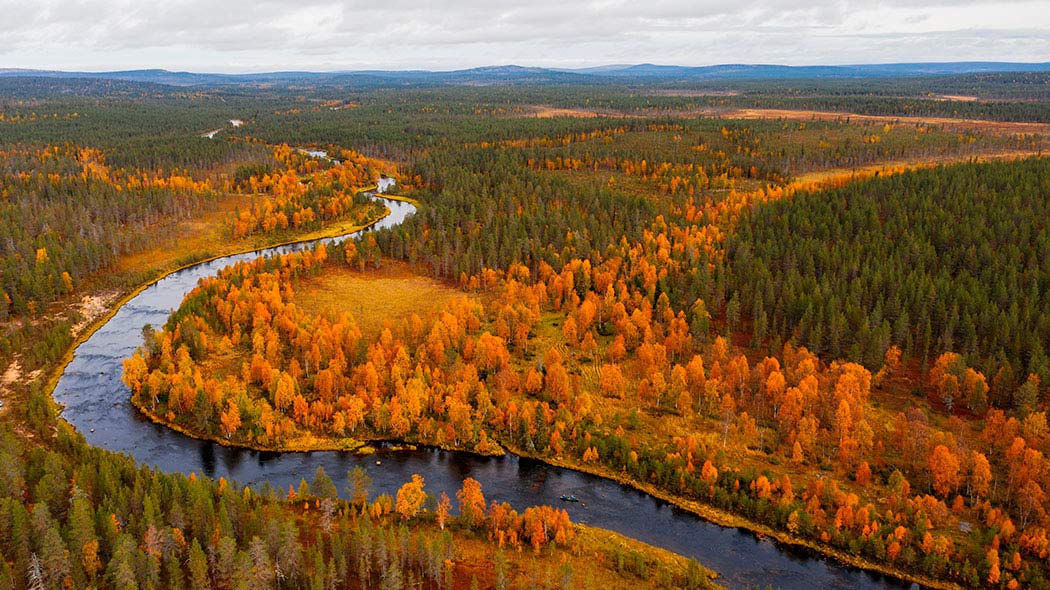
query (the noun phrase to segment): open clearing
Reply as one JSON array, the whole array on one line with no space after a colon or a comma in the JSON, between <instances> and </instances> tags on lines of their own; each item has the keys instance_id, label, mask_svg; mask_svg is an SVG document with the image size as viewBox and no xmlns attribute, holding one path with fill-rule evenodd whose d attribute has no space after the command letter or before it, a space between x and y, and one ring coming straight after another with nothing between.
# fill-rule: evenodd
<instances>
[{"instance_id":1,"label":"open clearing","mask_svg":"<svg viewBox=\"0 0 1050 590\"><path fill-rule=\"evenodd\" d=\"M1012 122L942 117L871 115L844 112L782 109L746 108L724 111L717 113L712 110L707 113L729 119L773 119L833 121L844 121L859 122L938 125L961 129L974 129L992 133L1009 134L1025 133L1029 134L1046 133L1050 132L1050 123Z\"/></svg>"},{"instance_id":2,"label":"open clearing","mask_svg":"<svg viewBox=\"0 0 1050 590\"><path fill-rule=\"evenodd\" d=\"M645 92L645 94L656 96L689 97L731 97L740 95L740 91L734 90L704 89L655 89Z\"/></svg>"},{"instance_id":3,"label":"open clearing","mask_svg":"<svg viewBox=\"0 0 1050 590\"><path fill-rule=\"evenodd\" d=\"M213 202L199 215L188 219L168 221L156 224L155 228L158 235L166 236L165 240L153 247L143 251L121 257L118 263L117 272L145 272L152 268L165 268L196 253L215 255L222 251L223 245L231 242L228 234L230 226L238 211L251 209L254 200L256 204L261 204L267 197L263 195L245 195L233 193L227 193Z\"/></svg>"},{"instance_id":4,"label":"open clearing","mask_svg":"<svg viewBox=\"0 0 1050 590\"><path fill-rule=\"evenodd\" d=\"M997 135L1038 134L1050 134L1050 123L1003 121L927 116L868 115L842 111L824 111L797 109L751 108L731 108L705 107L674 111L673 117L709 117L740 120L773 120L824 121L878 124L907 124L946 127L959 130L974 130ZM641 118L657 115L667 115L662 111L642 111L628 112L611 109L559 108L542 105L526 106L523 113L516 115L520 117L549 118L559 117L580 118L610 117L615 118Z\"/></svg>"},{"instance_id":5,"label":"open clearing","mask_svg":"<svg viewBox=\"0 0 1050 590\"><path fill-rule=\"evenodd\" d=\"M883 161L875 164L851 168L833 168L808 172L798 175L796 181L802 183L831 183L848 181L854 176L898 170L902 168L911 170L944 165L958 164L971 161L978 162L984 162L1002 160L1016 160L1043 155L1041 150L1011 150L1005 149L985 153L950 156L892 160Z\"/></svg>"},{"instance_id":6,"label":"open clearing","mask_svg":"<svg viewBox=\"0 0 1050 590\"><path fill-rule=\"evenodd\" d=\"M408 264L384 260L381 269L357 271L342 265L329 265L322 276L303 280L295 294L295 303L311 314L349 312L364 336L370 338L378 335L386 325L397 325L400 320L415 313L424 318L437 312L452 298L465 295L463 292L427 277L414 274Z\"/></svg>"},{"instance_id":7,"label":"open clearing","mask_svg":"<svg viewBox=\"0 0 1050 590\"><path fill-rule=\"evenodd\" d=\"M543 118L568 117L575 118L593 118L601 116L616 117L622 117L626 116L624 113L613 110L605 110L574 108L561 108L544 105L524 106L524 112L518 115L522 117Z\"/></svg>"}]
</instances>

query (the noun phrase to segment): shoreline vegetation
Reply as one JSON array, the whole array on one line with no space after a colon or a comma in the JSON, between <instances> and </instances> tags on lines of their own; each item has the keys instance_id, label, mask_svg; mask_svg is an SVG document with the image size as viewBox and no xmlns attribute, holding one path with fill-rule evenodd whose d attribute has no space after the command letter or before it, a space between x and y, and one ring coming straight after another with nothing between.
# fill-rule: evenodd
<instances>
[{"instance_id":1,"label":"shoreline vegetation","mask_svg":"<svg viewBox=\"0 0 1050 590\"><path fill-rule=\"evenodd\" d=\"M635 489L717 525L747 530L759 537L766 536L774 539L780 543L805 548L854 568L878 573L938 590L963 590L961 585L920 575L889 567L807 539L781 531L738 515L698 501L680 497L662 490L655 486L639 482L620 473L575 461L529 454L519 449L510 450L519 456L538 460L553 466L573 470L608 479Z\"/></svg>"},{"instance_id":2,"label":"shoreline vegetation","mask_svg":"<svg viewBox=\"0 0 1050 590\"><path fill-rule=\"evenodd\" d=\"M421 446L452 452L472 454L483 457L499 457L508 454L535 460L560 469L567 469L607 479L635 489L719 526L743 529L756 535L769 537L783 544L802 547L851 567L889 576L937 590L962 590L963 586L894 568L779 530L705 503L675 495L650 484L645 484L627 476L602 467L568 459L533 453L496 441L502 452L481 453L474 449L449 445L438 445L424 441L407 441L380 436L360 438L316 439L309 446L305 440L292 440L277 447L269 447L249 442L232 442L217 435L195 431L182 425L169 421L149 410L138 396L133 396L132 401L139 412L153 422L191 438L212 442L227 447L262 452L297 453L344 451L367 455L375 452L374 443L391 444L394 451L415 450Z\"/></svg>"},{"instance_id":3,"label":"shoreline vegetation","mask_svg":"<svg viewBox=\"0 0 1050 590\"><path fill-rule=\"evenodd\" d=\"M962 590L963 586L889 567L837 549L779 530L707 504L674 495L649 484L644 484L622 474L580 462L538 454L530 454L521 449L509 447L497 441L503 453L481 453L473 449L439 446L422 441L410 442L380 437L319 440L315 445L308 446L294 440L275 449L249 443L233 443L218 436L197 432L170 421L148 410L136 396L133 404L146 417L155 423L169 428L191 438L208 441L228 447L263 452L298 453L344 451L365 455L376 452L373 443L393 444L393 450L416 450L420 445L452 452L473 454L483 457L497 457L509 454L536 460L557 468L568 469L614 481L642 492L719 526L743 529L760 536L770 537L780 543L805 548L848 566L889 576L937 590Z\"/></svg>"}]
</instances>

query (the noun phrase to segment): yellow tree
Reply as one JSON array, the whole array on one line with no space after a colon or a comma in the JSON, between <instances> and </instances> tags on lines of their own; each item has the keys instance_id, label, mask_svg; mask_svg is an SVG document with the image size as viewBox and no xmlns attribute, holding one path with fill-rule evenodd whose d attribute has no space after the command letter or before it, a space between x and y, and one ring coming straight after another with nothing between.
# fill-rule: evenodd
<instances>
[{"instance_id":1,"label":"yellow tree","mask_svg":"<svg viewBox=\"0 0 1050 590\"><path fill-rule=\"evenodd\" d=\"M436 511L437 521L440 529L444 530L451 508L451 503L448 495L444 492L442 492Z\"/></svg>"},{"instance_id":2,"label":"yellow tree","mask_svg":"<svg viewBox=\"0 0 1050 590\"><path fill-rule=\"evenodd\" d=\"M240 411L238 406L233 400L229 400L226 411L222 412L220 417L222 433L229 440L233 434L237 431L241 424Z\"/></svg>"},{"instance_id":3,"label":"yellow tree","mask_svg":"<svg viewBox=\"0 0 1050 590\"><path fill-rule=\"evenodd\" d=\"M405 520L411 519L418 513L426 499L426 494L424 491L424 478L418 474L413 474L411 480L403 485L397 492L395 508L396 512Z\"/></svg>"},{"instance_id":4,"label":"yellow tree","mask_svg":"<svg viewBox=\"0 0 1050 590\"><path fill-rule=\"evenodd\" d=\"M288 409L293 403L297 393L295 380L287 373L282 372L276 381L276 385L273 397L274 406L278 409L283 411Z\"/></svg>"},{"instance_id":5,"label":"yellow tree","mask_svg":"<svg viewBox=\"0 0 1050 590\"><path fill-rule=\"evenodd\" d=\"M135 353L133 356L123 361L123 371L122 381L131 389L133 393L138 393L148 377L149 370L145 361L139 353ZM156 402L156 393L152 392L150 396L151 400L151 407L155 406Z\"/></svg>"},{"instance_id":6,"label":"yellow tree","mask_svg":"<svg viewBox=\"0 0 1050 590\"><path fill-rule=\"evenodd\" d=\"M569 381L568 372L560 362L549 364L544 379L544 384L551 398L559 403L563 403L567 401L569 396Z\"/></svg>"},{"instance_id":7,"label":"yellow tree","mask_svg":"<svg viewBox=\"0 0 1050 590\"><path fill-rule=\"evenodd\" d=\"M481 484L475 479L469 477L465 479L461 488L456 494L460 507L460 515L469 528L475 528L480 525L484 518L486 505L484 496L482 492Z\"/></svg>"},{"instance_id":8,"label":"yellow tree","mask_svg":"<svg viewBox=\"0 0 1050 590\"><path fill-rule=\"evenodd\" d=\"M928 462L931 478L931 483L936 493L944 497L958 486L960 468L958 459L945 445L937 445L931 454Z\"/></svg>"},{"instance_id":9,"label":"yellow tree","mask_svg":"<svg viewBox=\"0 0 1050 590\"><path fill-rule=\"evenodd\" d=\"M992 479L992 475L990 465L985 455L976 451L972 451L971 485L970 486L972 501L978 501L988 493Z\"/></svg>"},{"instance_id":10,"label":"yellow tree","mask_svg":"<svg viewBox=\"0 0 1050 590\"><path fill-rule=\"evenodd\" d=\"M601 368L600 375L600 388L603 395L611 397L622 398L624 391L624 378L618 364L609 364Z\"/></svg>"}]
</instances>

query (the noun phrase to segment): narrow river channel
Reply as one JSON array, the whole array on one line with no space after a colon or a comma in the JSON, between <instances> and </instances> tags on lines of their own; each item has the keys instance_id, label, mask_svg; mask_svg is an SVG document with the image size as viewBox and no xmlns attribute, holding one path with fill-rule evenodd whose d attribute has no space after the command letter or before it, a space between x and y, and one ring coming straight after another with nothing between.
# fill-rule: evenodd
<instances>
[{"instance_id":1,"label":"narrow river channel","mask_svg":"<svg viewBox=\"0 0 1050 590\"><path fill-rule=\"evenodd\" d=\"M487 500L507 501L519 511L530 505L547 504L565 507L574 521L608 529L698 560L721 575L719 582L732 589L872 589L915 588L919 586L843 565L807 549L785 545L740 529L718 526L627 486L612 481L516 456L489 458L432 449L397 451L381 448L376 455L366 456L335 452L269 453L235 449L190 438L155 424L140 415L130 402L130 393L121 381L122 363L141 343L144 324L160 327L198 281L238 261L313 247L316 241L226 257L197 265L164 277L125 304L77 350L54 391L55 400L64 406L62 416L84 434L89 444L130 455L139 462L168 472L197 473L254 485L269 484L284 491L322 466L344 492L346 472L358 464L365 467L374 481L372 492L393 494L414 472L425 476L427 490L438 495L443 490L452 497L467 476L480 480ZM410 203L381 199L392 212L367 231L396 226L416 210ZM577 495L580 503L560 503L559 495ZM333 242L357 236L351 235L319 241Z\"/></svg>"}]
</instances>

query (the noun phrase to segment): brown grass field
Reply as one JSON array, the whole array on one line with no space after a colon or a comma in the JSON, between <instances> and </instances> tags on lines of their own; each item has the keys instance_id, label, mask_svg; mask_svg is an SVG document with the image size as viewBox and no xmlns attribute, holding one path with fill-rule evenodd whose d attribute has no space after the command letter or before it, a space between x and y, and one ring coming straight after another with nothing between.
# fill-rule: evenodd
<instances>
[{"instance_id":1,"label":"brown grass field","mask_svg":"<svg viewBox=\"0 0 1050 590\"><path fill-rule=\"evenodd\" d=\"M601 116L614 117L622 117L626 116L624 113L609 109L562 108L544 105L524 106L524 112L517 115L521 117L542 118L568 117L573 118L593 118Z\"/></svg>"},{"instance_id":2,"label":"brown grass field","mask_svg":"<svg viewBox=\"0 0 1050 590\"><path fill-rule=\"evenodd\" d=\"M147 275L164 274L191 262L262 248L290 241L300 241L344 234L354 231L366 224L351 214L318 230L310 232L295 232L291 230L268 234L255 234L236 239L230 237L231 224L238 211L250 209L253 203L257 206L270 197L263 195L249 195L226 193L198 215L188 219L158 223L152 229L159 235L164 236L164 240L148 250L121 257L114 269L88 279L86 290L112 287L114 277L133 277L137 283L146 279Z\"/></svg>"},{"instance_id":3,"label":"brown grass field","mask_svg":"<svg viewBox=\"0 0 1050 590\"><path fill-rule=\"evenodd\" d=\"M510 588L523 589L534 587L535 576L542 585L549 579L559 582L566 562L570 565L571 587L583 590L644 590L650 588L666 588L672 576L683 577L690 561L683 557L610 531L576 524L576 536L569 548L545 549L536 555L528 546L519 550L508 547L503 550L508 562L507 574ZM466 535L456 539L457 555L454 566L458 583L453 586L454 590L469 590L473 579L478 581L477 587L483 589L496 588L495 546L493 542ZM645 577L629 571L619 571L616 554L622 555L628 563L640 555L647 564ZM701 566L702 588L721 589L713 572Z\"/></svg>"},{"instance_id":4,"label":"brown grass field","mask_svg":"<svg viewBox=\"0 0 1050 590\"><path fill-rule=\"evenodd\" d=\"M795 109L753 108L730 108L705 107L674 112L676 117L693 117L697 116L739 120L772 120L831 121L876 124L901 124L930 125L963 131L968 130L979 131L995 135L1040 134L1050 133L1050 124L1042 123L986 120L928 116L868 115L848 112ZM560 108L544 105L533 105L525 108L524 113L515 115L521 117L546 118L560 117L581 118L608 117L629 118L643 118L653 114L644 112L626 112L610 109ZM975 97L945 96L944 99L968 102L981 100ZM708 96L714 93L657 93L672 96ZM725 93L729 97L734 93Z\"/></svg>"},{"instance_id":5,"label":"brown grass field","mask_svg":"<svg viewBox=\"0 0 1050 590\"><path fill-rule=\"evenodd\" d=\"M384 259L381 269L357 271L341 265L326 267L324 275L305 280L300 284L294 302L310 314L350 312L365 338L375 338L387 324L394 325L414 312L424 319L436 312L452 298L464 295L461 291L429 278L413 273L408 264Z\"/></svg>"},{"instance_id":6,"label":"brown grass field","mask_svg":"<svg viewBox=\"0 0 1050 590\"><path fill-rule=\"evenodd\" d=\"M846 112L753 108L746 108L717 112L709 109L706 114L728 119L771 119L833 121L863 122L936 125L960 130L971 129L996 134L1010 135L1015 134L1043 134L1050 131L1050 124L1042 123L998 121L942 117L910 116L866 115Z\"/></svg>"},{"instance_id":7,"label":"brown grass field","mask_svg":"<svg viewBox=\"0 0 1050 590\"><path fill-rule=\"evenodd\" d=\"M976 154L964 154L948 156L889 160L870 165L853 168L832 168L806 172L795 177L796 182L805 183L832 183L848 181L857 176L872 174L876 172L885 173L899 173L900 169L915 170L943 165L961 164L972 161L979 162L985 162L1003 160L1017 160L1041 155L1043 150L1035 149L1004 149Z\"/></svg>"}]
</instances>

